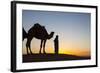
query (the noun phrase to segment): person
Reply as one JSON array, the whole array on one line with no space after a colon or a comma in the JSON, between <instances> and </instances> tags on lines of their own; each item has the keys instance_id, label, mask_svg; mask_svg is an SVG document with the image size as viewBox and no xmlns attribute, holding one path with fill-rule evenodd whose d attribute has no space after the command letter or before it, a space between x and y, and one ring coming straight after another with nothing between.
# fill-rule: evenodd
<instances>
[{"instance_id":1,"label":"person","mask_svg":"<svg viewBox=\"0 0 100 73\"><path fill-rule=\"evenodd\" d=\"M54 42L55 54L58 54L59 48L59 44L58 35L56 35L56 39L55 37Z\"/></svg>"}]
</instances>

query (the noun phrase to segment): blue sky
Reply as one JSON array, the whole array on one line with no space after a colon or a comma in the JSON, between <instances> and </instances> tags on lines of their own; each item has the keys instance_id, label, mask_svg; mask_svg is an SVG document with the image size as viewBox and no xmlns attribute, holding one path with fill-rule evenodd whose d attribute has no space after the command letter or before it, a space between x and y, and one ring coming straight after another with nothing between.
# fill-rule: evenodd
<instances>
[{"instance_id":1,"label":"blue sky","mask_svg":"<svg viewBox=\"0 0 100 73\"><path fill-rule=\"evenodd\" d=\"M61 48L65 48L62 46L65 46L67 48L71 48L73 49L72 45L73 47L74 45L74 47L82 50L83 49L85 50L90 49L90 29L91 31L90 27L91 29L90 23L91 25L90 21L91 22L90 20L91 16L89 13L82 13L68 12L64 12L48 11L43 11L27 10L23 10L22 15L22 22L23 26L26 31L27 32L35 23L39 23L44 26L45 26L45 27L47 30L49 34L52 30L53 31L55 32L54 39L56 35L59 35L60 47Z\"/></svg>"}]
</instances>

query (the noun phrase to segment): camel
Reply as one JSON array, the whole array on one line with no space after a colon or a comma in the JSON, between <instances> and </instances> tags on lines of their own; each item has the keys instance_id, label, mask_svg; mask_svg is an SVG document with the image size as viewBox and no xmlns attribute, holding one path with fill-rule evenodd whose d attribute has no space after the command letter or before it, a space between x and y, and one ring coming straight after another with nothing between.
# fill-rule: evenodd
<instances>
[{"instance_id":1,"label":"camel","mask_svg":"<svg viewBox=\"0 0 100 73\"><path fill-rule=\"evenodd\" d=\"M54 33L55 32L51 32L49 35L48 33L44 26L42 26L38 23L35 23L33 27L29 29L29 30L27 34L28 35L27 38L26 49L27 47L27 54L29 54L28 51L28 47L29 49L31 54L32 54L31 47L31 42L33 38L40 39L41 40L40 49L39 53L41 54L42 47L43 49L43 53L47 53L45 51L45 46L47 39L51 39L53 37Z\"/></svg>"}]
</instances>

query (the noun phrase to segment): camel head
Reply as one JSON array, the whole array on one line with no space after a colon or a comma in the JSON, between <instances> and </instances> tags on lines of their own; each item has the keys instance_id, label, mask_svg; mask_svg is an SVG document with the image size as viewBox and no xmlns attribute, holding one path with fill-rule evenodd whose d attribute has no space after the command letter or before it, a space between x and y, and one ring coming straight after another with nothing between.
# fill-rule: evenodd
<instances>
[{"instance_id":1,"label":"camel head","mask_svg":"<svg viewBox=\"0 0 100 73\"><path fill-rule=\"evenodd\" d=\"M48 36L48 39L51 39L53 37L54 33L55 32L51 32Z\"/></svg>"}]
</instances>

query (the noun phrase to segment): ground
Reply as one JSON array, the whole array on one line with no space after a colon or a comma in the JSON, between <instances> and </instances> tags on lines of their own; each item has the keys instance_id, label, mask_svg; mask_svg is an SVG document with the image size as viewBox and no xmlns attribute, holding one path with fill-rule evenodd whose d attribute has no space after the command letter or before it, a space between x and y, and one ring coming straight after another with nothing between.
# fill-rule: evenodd
<instances>
[{"instance_id":1,"label":"ground","mask_svg":"<svg viewBox=\"0 0 100 73\"><path fill-rule=\"evenodd\" d=\"M65 54L31 54L29 55L23 55L23 60L24 64L26 62L41 62L54 61L60 61L67 60L65 61L70 60L83 60L90 59L90 57L84 57L86 56L83 57L71 55Z\"/></svg>"}]
</instances>

